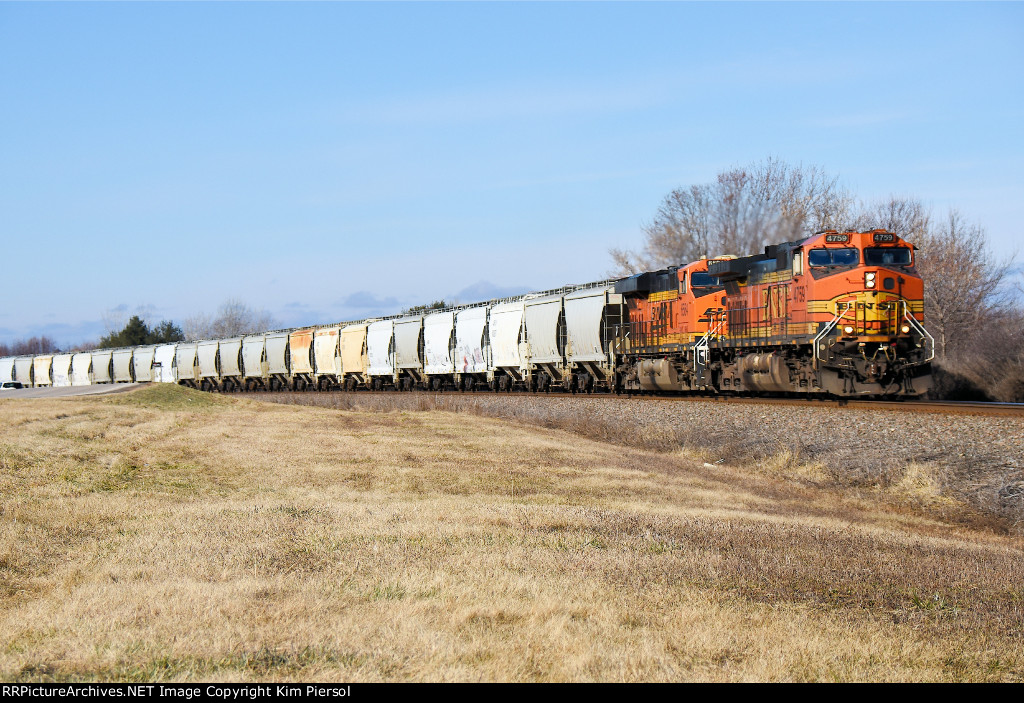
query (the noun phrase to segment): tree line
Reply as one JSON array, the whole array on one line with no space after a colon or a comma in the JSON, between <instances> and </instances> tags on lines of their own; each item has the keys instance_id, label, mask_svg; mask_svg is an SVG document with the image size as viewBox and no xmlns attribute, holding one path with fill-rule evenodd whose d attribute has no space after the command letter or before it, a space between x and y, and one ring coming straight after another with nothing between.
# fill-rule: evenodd
<instances>
[{"instance_id":1,"label":"tree line","mask_svg":"<svg viewBox=\"0 0 1024 703\"><path fill-rule=\"evenodd\" d=\"M50 337L43 335L15 341L9 344L5 342L0 342L0 357L45 354L59 351L58 343Z\"/></svg>"},{"instance_id":2,"label":"tree line","mask_svg":"<svg viewBox=\"0 0 1024 703\"><path fill-rule=\"evenodd\" d=\"M651 221L642 227L643 241L637 249L612 249L613 275L626 275L722 254L749 255L763 250L764 245L796 240L825 229L864 231L882 227L912 242L917 247L916 266L925 283L925 324L936 341L936 397L1024 402L1024 308L1020 284L1013 285L1013 256L998 256L990 247L984 227L966 220L955 208L937 216L917 197L893 196L874 202L861 202L833 176L816 166L794 166L773 158L748 166L721 171L712 182L680 187L666 195Z\"/></svg>"},{"instance_id":3,"label":"tree line","mask_svg":"<svg viewBox=\"0 0 1024 703\"><path fill-rule=\"evenodd\" d=\"M63 348L50 336L37 336L9 343L0 342L0 357L7 356L33 355L87 350L97 348L112 348L229 337L267 331L278 326L277 321L265 310L255 309L235 297L224 302L213 315L201 314L186 318L181 326L170 319L150 324L145 310L141 309L124 322L124 309L109 310L102 316L108 332L98 340Z\"/></svg>"}]
</instances>

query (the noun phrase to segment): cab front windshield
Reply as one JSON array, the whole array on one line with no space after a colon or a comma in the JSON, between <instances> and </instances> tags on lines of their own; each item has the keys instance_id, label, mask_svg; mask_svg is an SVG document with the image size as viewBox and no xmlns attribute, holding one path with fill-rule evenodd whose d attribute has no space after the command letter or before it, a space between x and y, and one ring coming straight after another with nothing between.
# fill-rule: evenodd
<instances>
[{"instance_id":1,"label":"cab front windshield","mask_svg":"<svg viewBox=\"0 0 1024 703\"><path fill-rule=\"evenodd\" d=\"M859 253L857 248L819 248L817 249L811 249L808 254L808 264L812 267L841 266L856 266L859 262Z\"/></svg>"},{"instance_id":2,"label":"cab front windshield","mask_svg":"<svg viewBox=\"0 0 1024 703\"><path fill-rule=\"evenodd\" d=\"M911 249L903 247L874 247L865 249L865 264L879 266L894 265L905 266L911 264Z\"/></svg>"}]
</instances>

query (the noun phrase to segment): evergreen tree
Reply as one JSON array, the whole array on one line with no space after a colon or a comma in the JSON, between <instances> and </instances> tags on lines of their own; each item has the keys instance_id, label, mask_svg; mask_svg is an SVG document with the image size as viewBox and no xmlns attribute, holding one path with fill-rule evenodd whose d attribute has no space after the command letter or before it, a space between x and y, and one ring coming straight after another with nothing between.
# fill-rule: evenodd
<instances>
[{"instance_id":1,"label":"evergreen tree","mask_svg":"<svg viewBox=\"0 0 1024 703\"><path fill-rule=\"evenodd\" d=\"M411 315L422 313L428 313L435 310L441 310L450 306L443 299L432 302L428 305L417 305L403 310L402 314Z\"/></svg>"},{"instance_id":2,"label":"evergreen tree","mask_svg":"<svg viewBox=\"0 0 1024 703\"><path fill-rule=\"evenodd\" d=\"M125 327L117 332L112 332L101 339L99 348L111 348L171 342L184 341L184 335L180 327L168 320L162 321L151 330L139 316L135 315L131 317Z\"/></svg>"},{"instance_id":3,"label":"evergreen tree","mask_svg":"<svg viewBox=\"0 0 1024 703\"><path fill-rule=\"evenodd\" d=\"M181 327L169 320L164 320L153 328L149 333L146 343L155 344L184 341L185 337Z\"/></svg>"}]
</instances>

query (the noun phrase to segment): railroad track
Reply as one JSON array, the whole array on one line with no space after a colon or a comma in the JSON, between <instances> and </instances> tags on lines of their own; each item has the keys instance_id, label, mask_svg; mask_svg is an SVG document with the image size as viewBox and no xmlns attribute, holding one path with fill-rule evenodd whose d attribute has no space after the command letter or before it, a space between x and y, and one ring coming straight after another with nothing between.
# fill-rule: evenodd
<instances>
[{"instance_id":1,"label":"railroad track","mask_svg":"<svg viewBox=\"0 0 1024 703\"><path fill-rule=\"evenodd\" d=\"M414 391L414 393L431 393L439 395L459 397L519 397L561 399L580 397L590 399L600 399L616 402L630 401L663 402L691 402L725 404L751 404L846 408L850 409L995 416L1024 416L1024 403L1008 403L965 401L883 400L828 398L813 398L714 396L623 394L618 395L606 393L576 394L559 391L543 393L515 391L508 393L495 393L488 391L448 391ZM398 391L333 391L321 391L321 393L352 393L356 395L372 395L395 396Z\"/></svg>"}]
</instances>

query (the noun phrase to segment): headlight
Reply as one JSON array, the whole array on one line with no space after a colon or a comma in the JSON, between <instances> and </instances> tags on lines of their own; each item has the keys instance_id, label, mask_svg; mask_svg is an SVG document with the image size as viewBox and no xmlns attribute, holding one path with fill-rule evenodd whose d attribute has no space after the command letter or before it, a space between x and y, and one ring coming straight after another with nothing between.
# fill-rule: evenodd
<instances>
[{"instance_id":1,"label":"headlight","mask_svg":"<svg viewBox=\"0 0 1024 703\"><path fill-rule=\"evenodd\" d=\"M874 288L876 284L876 272L867 272L865 275L865 286L868 288Z\"/></svg>"},{"instance_id":2,"label":"headlight","mask_svg":"<svg viewBox=\"0 0 1024 703\"><path fill-rule=\"evenodd\" d=\"M848 325L843 328L845 334L850 335L854 333L854 327Z\"/></svg>"},{"instance_id":3,"label":"headlight","mask_svg":"<svg viewBox=\"0 0 1024 703\"><path fill-rule=\"evenodd\" d=\"M909 334L909 333L911 329L910 325L906 324L903 324L900 329L902 334Z\"/></svg>"}]
</instances>

